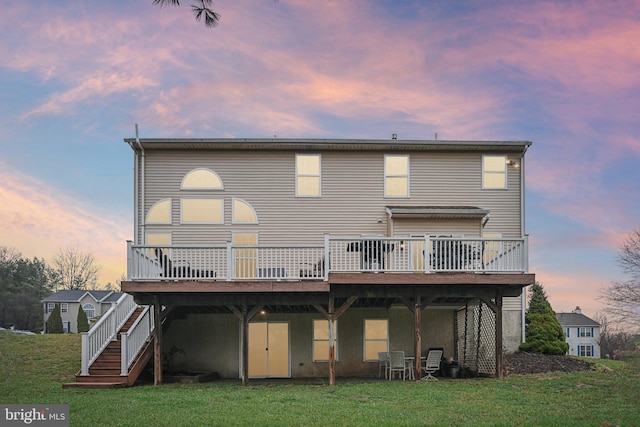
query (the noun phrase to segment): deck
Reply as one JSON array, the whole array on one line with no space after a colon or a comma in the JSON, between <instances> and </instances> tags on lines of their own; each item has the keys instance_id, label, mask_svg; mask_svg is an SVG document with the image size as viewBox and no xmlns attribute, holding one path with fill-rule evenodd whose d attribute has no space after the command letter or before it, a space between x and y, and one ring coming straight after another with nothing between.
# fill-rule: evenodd
<instances>
[{"instance_id":1,"label":"deck","mask_svg":"<svg viewBox=\"0 0 640 427\"><path fill-rule=\"evenodd\" d=\"M375 236L345 237L330 236L326 234L322 245L234 245L229 242L224 245L181 245L161 246L128 244L128 281L180 282L182 287L187 287L186 282L190 281L246 283L253 287L265 282L308 282L329 281L330 276L340 280L357 280L353 273L394 273L384 278L367 277L367 281L389 281L400 280L428 284L439 280L426 278L433 273L468 274L522 274L528 271L528 244L526 237L518 239L486 239L480 238L422 237L387 238ZM319 285L311 283L303 291Z\"/></svg>"}]
</instances>

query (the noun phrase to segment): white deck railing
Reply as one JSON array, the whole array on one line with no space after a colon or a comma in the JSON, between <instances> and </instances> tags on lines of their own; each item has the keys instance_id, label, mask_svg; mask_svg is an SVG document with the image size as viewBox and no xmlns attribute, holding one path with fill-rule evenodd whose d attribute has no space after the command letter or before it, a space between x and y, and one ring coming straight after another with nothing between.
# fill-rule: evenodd
<instances>
[{"instance_id":1,"label":"white deck railing","mask_svg":"<svg viewBox=\"0 0 640 427\"><path fill-rule=\"evenodd\" d=\"M527 238L511 239L438 237L424 236L420 237L336 236L325 235L324 245L233 245L229 243L223 246L182 245L178 246L128 245L128 280L310 280L327 279L330 272L391 272L428 273L451 272L488 273L525 273L528 269L528 259Z\"/></svg>"},{"instance_id":2,"label":"white deck railing","mask_svg":"<svg viewBox=\"0 0 640 427\"><path fill-rule=\"evenodd\" d=\"M124 324L131 315L137 306L132 296L128 294L123 294L118 300L100 319L88 332L82 334L81 375L89 375L89 368L100 354L115 337L118 331Z\"/></svg>"},{"instance_id":3,"label":"white deck railing","mask_svg":"<svg viewBox=\"0 0 640 427\"><path fill-rule=\"evenodd\" d=\"M140 351L148 341L154 329L154 324L153 311L149 306L145 306L142 312L126 333L121 334L121 375L127 375L129 368L136 358Z\"/></svg>"}]
</instances>

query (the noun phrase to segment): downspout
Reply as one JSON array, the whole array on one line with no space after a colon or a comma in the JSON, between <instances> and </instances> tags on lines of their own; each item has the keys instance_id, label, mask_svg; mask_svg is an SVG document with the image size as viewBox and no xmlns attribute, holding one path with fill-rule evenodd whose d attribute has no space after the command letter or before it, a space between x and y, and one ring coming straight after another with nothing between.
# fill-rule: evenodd
<instances>
[{"instance_id":1,"label":"downspout","mask_svg":"<svg viewBox=\"0 0 640 427\"><path fill-rule=\"evenodd\" d=\"M525 156L528 146L525 145L520 162L520 169L521 175L520 179L521 205L521 235L526 237L525 220L525 214L526 210L525 199ZM522 309L521 312L521 322L522 326L521 331L522 335L520 341L524 343L526 339L526 330L525 326L526 318L526 292L523 287L521 302ZM526 263L527 268L525 273L528 273L528 259ZM528 238L524 240L528 245ZM526 252L528 258L528 246Z\"/></svg>"},{"instance_id":2,"label":"downspout","mask_svg":"<svg viewBox=\"0 0 640 427\"><path fill-rule=\"evenodd\" d=\"M128 143L134 152L134 240L135 244L140 244L140 237L139 228L141 222L143 231L144 231L144 216L140 222L139 219L139 213L142 209L144 213L144 181L145 165L144 161L145 153L139 139L138 124L135 124L135 128L136 136L135 143ZM141 168L142 174L142 178L141 179L142 187L139 186L139 172ZM138 198L141 192L143 198Z\"/></svg>"},{"instance_id":3,"label":"downspout","mask_svg":"<svg viewBox=\"0 0 640 427\"><path fill-rule=\"evenodd\" d=\"M138 127L138 123L135 124L136 138L136 142L141 154L141 161L140 159L141 167L139 196L139 209L135 221L136 225L140 220L140 230L136 230L136 241L140 244L144 244L145 222L144 210L145 192L145 152L140 142ZM138 191L138 187L136 184L136 191ZM136 174L136 180L139 178ZM140 216L140 210L142 213Z\"/></svg>"}]
</instances>

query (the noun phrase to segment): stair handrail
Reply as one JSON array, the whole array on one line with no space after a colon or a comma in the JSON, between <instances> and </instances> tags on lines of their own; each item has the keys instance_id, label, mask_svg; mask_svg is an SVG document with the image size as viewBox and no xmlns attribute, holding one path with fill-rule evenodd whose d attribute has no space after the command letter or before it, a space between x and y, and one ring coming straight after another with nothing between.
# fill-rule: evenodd
<instances>
[{"instance_id":1,"label":"stair handrail","mask_svg":"<svg viewBox=\"0 0 640 427\"><path fill-rule=\"evenodd\" d=\"M149 340L154 329L153 312L149 306L144 306L143 310L126 333L121 334L121 375L125 376L128 375L129 368L136 358L140 351Z\"/></svg>"},{"instance_id":2,"label":"stair handrail","mask_svg":"<svg viewBox=\"0 0 640 427\"><path fill-rule=\"evenodd\" d=\"M116 302L100 319L97 323L92 326L88 332L82 334L81 373L84 376L89 375L89 368L107 346L114 338L119 330L137 307L132 295L124 293Z\"/></svg>"}]
</instances>

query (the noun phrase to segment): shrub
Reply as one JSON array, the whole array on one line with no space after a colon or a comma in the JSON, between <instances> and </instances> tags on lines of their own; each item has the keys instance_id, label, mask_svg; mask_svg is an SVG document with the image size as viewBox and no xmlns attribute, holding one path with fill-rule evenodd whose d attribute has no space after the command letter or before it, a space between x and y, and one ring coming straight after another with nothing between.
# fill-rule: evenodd
<instances>
[{"instance_id":1,"label":"shrub","mask_svg":"<svg viewBox=\"0 0 640 427\"><path fill-rule=\"evenodd\" d=\"M48 319L47 324L47 332L50 334L60 334L64 333L63 323L62 322L60 308L59 304L55 304L55 306Z\"/></svg>"},{"instance_id":2,"label":"shrub","mask_svg":"<svg viewBox=\"0 0 640 427\"><path fill-rule=\"evenodd\" d=\"M78 333L87 332L88 332L89 328L89 324L87 316L82 306L80 306L78 311L77 322L77 329Z\"/></svg>"}]
</instances>

